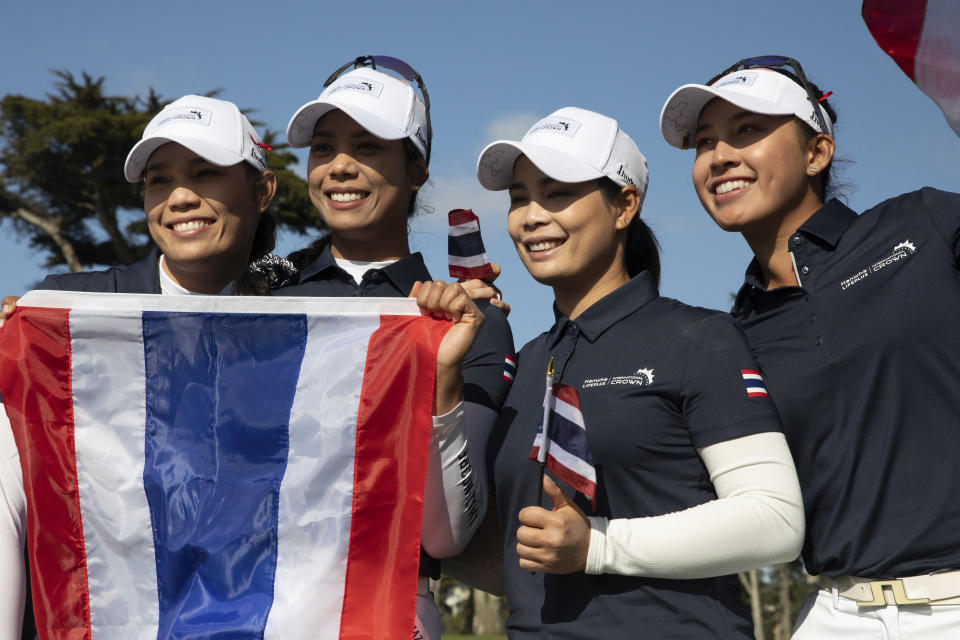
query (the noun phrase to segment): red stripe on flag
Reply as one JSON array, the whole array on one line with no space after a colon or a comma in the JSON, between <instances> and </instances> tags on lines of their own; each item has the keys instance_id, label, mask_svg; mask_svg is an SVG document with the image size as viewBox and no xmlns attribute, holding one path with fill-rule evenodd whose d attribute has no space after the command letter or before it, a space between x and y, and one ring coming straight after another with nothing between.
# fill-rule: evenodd
<instances>
[{"instance_id":1,"label":"red stripe on flag","mask_svg":"<svg viewBox=\"0 0 960 640\"><path fill-rule=\"evenodd\" d=\"M927 0L864 0L862 8L862 16L869 30L878 44L900 67L915 82L914 61L923 27L926 9Z\"/></svg>"},{"instance_id":2,"label":"red stripe on flag","mask_svg":"<svg viewBox=\"0 0 960 640\"><path fill-rule=\"evenodd\" d=\"M765 397L769 398L769 396L766 392L760 391L748 391L748 397Z\"/></svg>"},{"instance_id":3,"label":"red stripe on flag","mask_svg":"<svg viewBox=\"0 0 960 640\"><path fill-rule=\"evenodd\" d=\"M436 351L442 338L451 325L428 317L406 317L384 316L378 329L370 338L358 416L352 516L340 634L341 639L409 638L413 633L425 475L434 395Z\"/></svg>"},{"instance_id":4,"label":"red stripe on flag","mask_svg":"<svg viewBox=\"0 0 960 640\"><path fill-rule=\"evenodd\" d=\"M449 212L448 214L449 226L455 226L477 220L479 218L469 209L456 209Z\"/></svg>"},{"instance_id":5,"label":"red stripe on flag","mask_svg":"<svg viewBox=\"0 0 960 640\"><path fill-rule=\"evenodd\" d=\"M27 526L34 611L40 637L61 640L88 640L91 636L86 560L78 490L73 427L69 310L22 307L8 320L0 334L0 389L12 426L20 457L27 503Z\"/></svg>"},{"instance_id":6,"label":"red stripe on flag","mask_svg":"<svg viewBox=\"0 0 960 640\"><path fill-rule=\"evenodd\" d=\"M466 267L449 264L449 272L451 277L467 279L483 279L491 277L493 273L492 267L489 262L479 267Z\"/></svg>"}]
</instances>

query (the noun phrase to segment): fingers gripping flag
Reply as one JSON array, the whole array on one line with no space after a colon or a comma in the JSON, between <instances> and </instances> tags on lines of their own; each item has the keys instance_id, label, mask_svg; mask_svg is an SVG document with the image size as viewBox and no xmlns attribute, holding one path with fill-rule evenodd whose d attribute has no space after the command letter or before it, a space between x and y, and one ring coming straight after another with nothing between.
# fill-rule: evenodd
<instances>
[{"instance_id":1,"label":"fingers gripping flag","mask_svg":"<svg viewBox=\"0 0 960 640\"><path fill-rule=\"evenodd\" d=\"M872 35L883 50L896 62L912 81L940 107L953 131L960 136L960 4L955 0L863 0L862 16Z\"/></svg>"},{"instance_id":2,"label":"fingers gripping flag","mask_svg":"<svg viewBox=\"0 0 960 640\"><path fill-rule=\"evenodd\" d=\"M28 541L37 621L42 638L389 638L409 637L413 628L426 458L428 451L436 349L449 324L421 316L415 302L407 299L270 299L107 295L31 292L0 331L0 388L20 453L28 505Z\"/></svg>"},{"instance_id":3,"label":"fingers gripping flag","mask_svg":"<svg viewBox=\"0 0 960 640\"><path fill-rule=\"evenodd\" d=\"M578 395L575 388L565 384L558 383L549 386L544 398L544 418L539 426L529 458L540 462L559 479L586 496L590 501L592 508L596 510L596 475Z\"/></svg>"},{"instance_id":4,"label":"fingers gripping flag","mask_svg":"<svg viewBox=\"0 0 960 640\"><path fill-rule=\"evenodd\" d=\"M478 217L470 210L456 209L449 212L449 228L448 247L449 273L452 278L475 279L490 278L493 274L492 267L486 254L481 235Z\"/></svg>"}]
</instances>

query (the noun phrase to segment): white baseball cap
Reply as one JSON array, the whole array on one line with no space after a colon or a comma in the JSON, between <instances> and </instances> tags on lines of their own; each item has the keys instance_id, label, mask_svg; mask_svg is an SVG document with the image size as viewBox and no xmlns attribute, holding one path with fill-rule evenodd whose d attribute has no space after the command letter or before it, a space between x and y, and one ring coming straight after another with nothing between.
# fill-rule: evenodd
<instances>
[{"instance_id":1,"label":"white baseball cap","mask_svg":"<svg viewBox=\"0 0 960 640\"><path fill-rule=\"evenodd\" d=\"M186 95L166 106L149 122L140 141L131 150L126 159L124 170L127 181L134 182L140 180L150 155L159 147L168 142L179 143L211 163L221 166L231 166L245 160L262 172L267 169L266 160L261 138L248 120L232 102L196 95Z\"/></svg>"},{"instance_id":2,"label":"white baseball cap","mask_svg":"<svg viewBox=\"0 0 960 640\"><path fill-rule=\"evenodd\" d=\"M393 140L409 138L423 156L427 157L428 122L425 104L410 84L393 76L370 68L364 67L345 73L325 88L317 99L301 106L288 123L287 140L292 147L299 148L310 146L316 121L332 109L340 109L373 135L386 140Z\"/></svg>"},{"instance_id":3,"label":"white baseball cap","mask_svg":"<svg viewBox=\"0 0 960 640\"><path fill-rule=\"evenodd\" d=\"M505 190L511 185L514 165L519 156L524 155L540 170L552 178L561 182L574 183L607 177L620 186L634 185L643 199L649 180L646 159L629 136L620 129L616 120L595 112L575 107L564 107L535 123L519 142L503 140L491 143L480 154L477 165L477 174L481 185L490 190Z\"/></svg>"},{"instance_id":4,"label":"white baseball cap","mask_svg":"<svg viewBox=\"0 0 960 640\"><path fill-rule=\"evenodd\" d=\"M714 98L720 98L747 111L767 115L794 115L817 132L833 135L832 121L821 104L812 104L806 90L799 84L788 77L771 69L763 68L751 68L735 71L724 76L711 85L689 84L676 89L667 100L661 111L660 126L662 134L669 144L680 149L690 148L694 142L694 135L702 109ZM820 109L827 131L822 131L814 109Z\"/></svg>"}]
</instances>

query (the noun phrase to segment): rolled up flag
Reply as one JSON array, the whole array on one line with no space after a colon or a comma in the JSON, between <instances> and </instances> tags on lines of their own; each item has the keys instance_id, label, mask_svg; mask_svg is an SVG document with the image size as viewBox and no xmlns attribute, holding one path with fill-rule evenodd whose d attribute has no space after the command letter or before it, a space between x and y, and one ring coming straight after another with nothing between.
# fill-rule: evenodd
<instances>
[{"instance_id":1,"label":"rolled up flag","mask_svg":"<svg viewBox=\"0 0 960 640\"><path fill-rule=\"evenodd\" d=\"M953 131L960 136L960 4L955 0L863 0L862 15L869 30L881 48L896 62L912 81L940 107Z\"/></svg>"},{"instance_id":2,"label":"rolled up flag","mask_svg":"<svg viewBox=\"0 0 960 640\"><path fill-rule=\"evenodd\" d=\"M471 210L456 209L449 212L449 232L448 243L449 273L452 278L475 279L482 279L491 277L493 273L492 267L485 251L480 229L478 217Z\"/></svg>"}]
</instances>

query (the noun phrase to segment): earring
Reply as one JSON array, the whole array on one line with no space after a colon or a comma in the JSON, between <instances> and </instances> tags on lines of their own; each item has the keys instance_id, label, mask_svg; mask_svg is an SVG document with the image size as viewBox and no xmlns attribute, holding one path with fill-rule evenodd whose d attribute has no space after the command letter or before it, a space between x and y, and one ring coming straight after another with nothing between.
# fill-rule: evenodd
<instances>
[{"instance_id":1,"label":"earring","mask_svg":"<svg viewBox=\"0 0 960 640\"><path fill-rule=\"evenodd\" d=\"M808 168L808 172L813 175L817 174L819 170L816 166L812 165L811 164Z\"/></svg>"}]
</instances>

